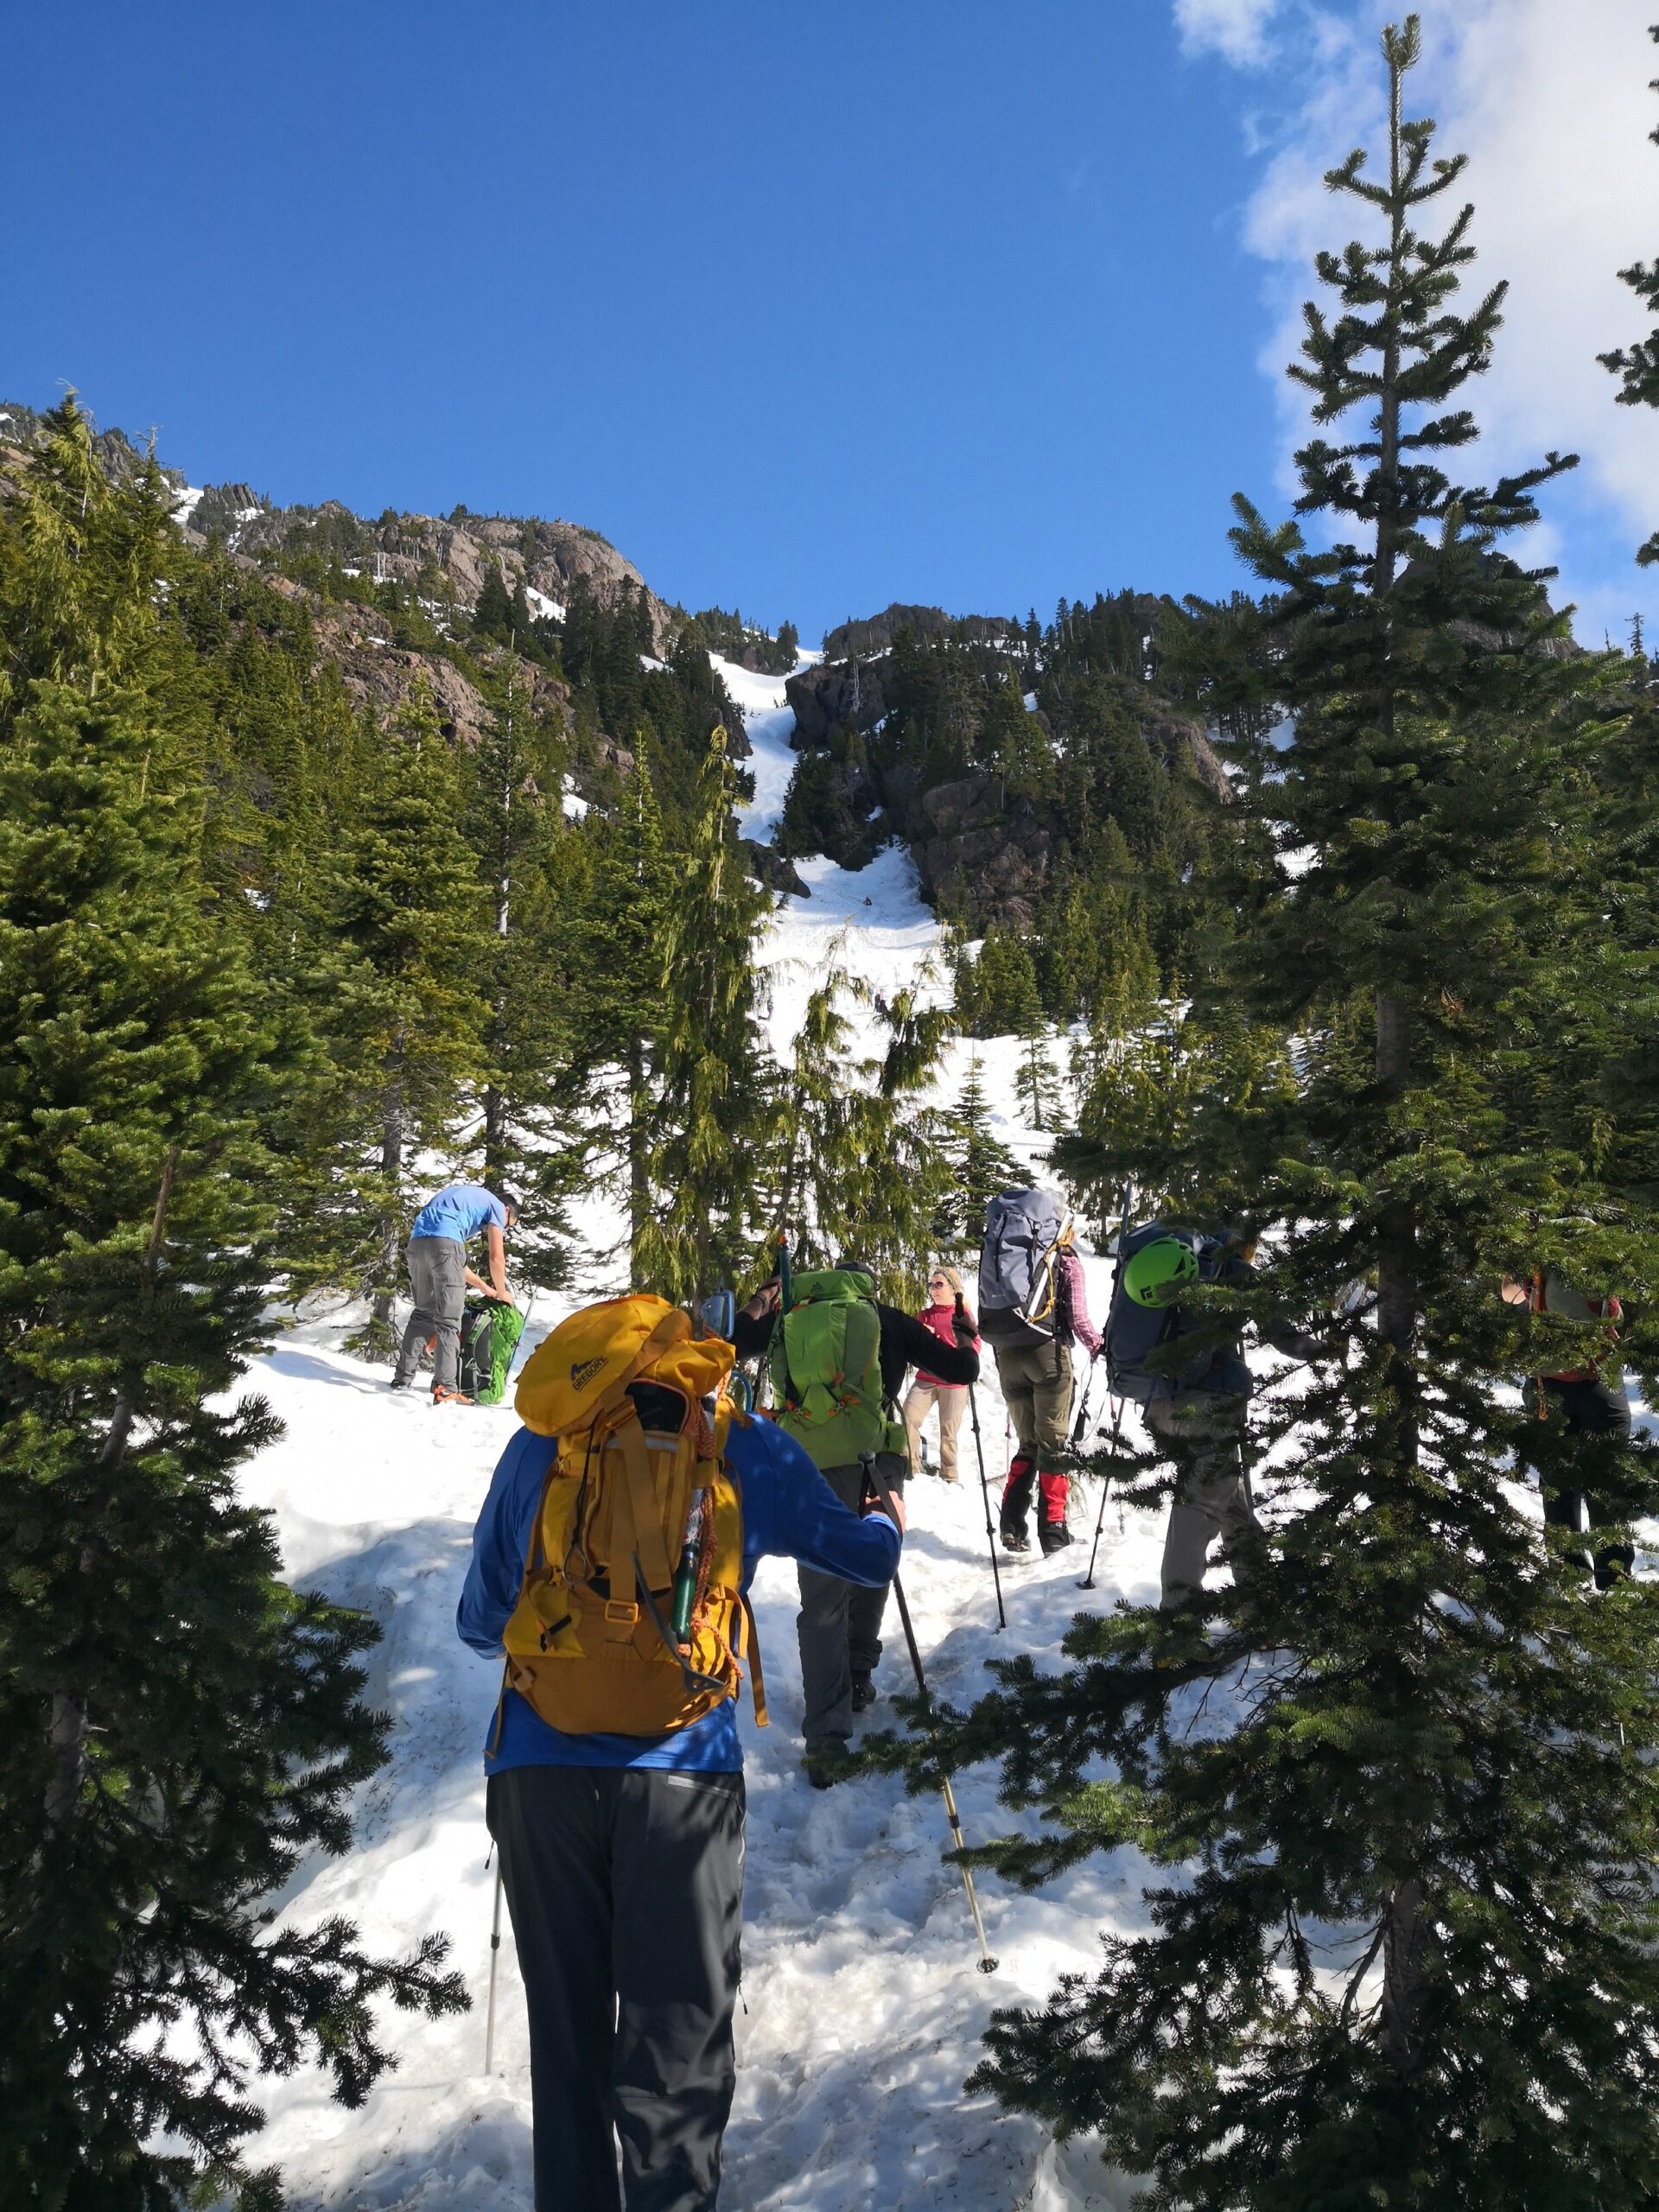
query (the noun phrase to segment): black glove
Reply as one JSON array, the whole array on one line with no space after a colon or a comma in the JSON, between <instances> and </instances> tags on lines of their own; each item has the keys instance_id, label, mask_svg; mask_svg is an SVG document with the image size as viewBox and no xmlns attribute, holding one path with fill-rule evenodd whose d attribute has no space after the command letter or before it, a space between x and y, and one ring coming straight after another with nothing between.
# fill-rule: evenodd
<instances>
[{"instance_id":1,"label":"black glove","mask_svg":"<svg viewBox=\"0 0 1659 2212\"><path fill-rule=\"evenodd\" d=\"M953 1330L959 1344L971 1345L976 1332L976 1323L966 1311L963 1294L958 1291L956 1297L952 1322Z\"/></svg>"}]
</instances>

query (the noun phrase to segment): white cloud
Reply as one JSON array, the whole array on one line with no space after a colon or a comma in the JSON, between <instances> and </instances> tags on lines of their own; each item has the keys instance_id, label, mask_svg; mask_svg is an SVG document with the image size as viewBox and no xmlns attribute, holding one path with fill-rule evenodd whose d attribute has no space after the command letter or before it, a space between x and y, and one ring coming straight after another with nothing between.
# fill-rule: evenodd
<instances>
[{"instance_id":1,"label":"white cloud","mask_svg":"<svg viewBox=\"0 0 1659 2212\"><path fill-rule=\"evenodd\" d=\"M1648 318L1617 270L1659 252L1659 157L1647 135L1659 119L1659 102L1647 88L1658 57L1645 32L1651 9L1620 0L1459 0L1454 19L1426 16L1426 60L1408 81L1408 111L1437 115L1437 152L1470 155L1464 187L1476 207L1471 288L1507 278L1510 288L1493 368L1470 395L1484 435L1468 470L1487 477L1560 448L1583 456L1569 494L1545 493L1569 512L1552 546L1523 550L1561 562L1564 594L1585 601L1581 635L1599 644L1603 609L1656 603L1653 573L1634 570L1633 550L1659 523L1659 412L1615 405L1615 385L1595 355L1643 334ZM1359 143L1379 151L1384 86L1376 34L1402 8L1364 0L1338 14L1313 0L1298 0L1297 36L1277 41L1277 69L1298 73L1277 120L1252 112L1248 127L1270 154L1245 216L1245 244L1270 265L1276 327L1262 365L1280 382L1285 431L1281 490L1290 485L1289 450L1306 429L1301 400L1282 375L1298 345L1314 247L1338 245L1362 227L1357 202L1333 202L1322 175ZM1244 65L1255 58L1247 45L1235 51L1217 35L1211 42ZM1176 19L1187 38L1191 0L1176 0ZM1269 88L1252 79L1253 99Z\"/></svg>"},{"instance_id":2,"label":"white cloud","mask_svg":"<svg viewBox=\"0 0 1659 2212\"><path fill-rule=\"evenodd\" d=\"M1185 50L1191 54L1216 52L1237 67L1255 66L1267 58L1266 33L1281 0L1175 0L1175 17Z\"/></svg>"}]
</instances>

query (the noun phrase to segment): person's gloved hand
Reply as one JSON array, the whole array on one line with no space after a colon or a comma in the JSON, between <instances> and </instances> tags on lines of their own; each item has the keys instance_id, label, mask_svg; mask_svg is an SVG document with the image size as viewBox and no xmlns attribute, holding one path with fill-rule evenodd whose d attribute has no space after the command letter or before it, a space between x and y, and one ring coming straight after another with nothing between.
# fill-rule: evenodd
<instances>
[{"instance_id":1,"label":"person's gloved hand","mask_svg":"<svg viewBox=\"0 0 1659 2212\"><path fill-rule=\"evenodd\" d=\"M860 1517L868 1517L871 1514L880 1513L895 1522L901 1537L907 1532L902 1493L896 1489L893 1490L891 1510L874 1484L867 1483L860 1508Z\"/></svg>"},{"instance_id":2,"label":"person's gloved hand","mask_svg":"<svg viewBox=\"0 0 1659 2212\"><path fill-rule=\"evenodd\" d=\"M956 1295L952 1322L953 1330L959 1344L971 1345L977 1329L973 1318L966 1311L964 1295L959 1291Z\"/></svg>"}]
</instances>

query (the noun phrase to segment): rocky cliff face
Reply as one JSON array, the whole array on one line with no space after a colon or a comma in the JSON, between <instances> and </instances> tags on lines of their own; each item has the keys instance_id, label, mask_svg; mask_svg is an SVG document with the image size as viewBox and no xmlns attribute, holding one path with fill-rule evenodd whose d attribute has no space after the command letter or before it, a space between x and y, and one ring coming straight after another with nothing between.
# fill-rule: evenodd
<instances>
[{"instance_id":1,"label":"rocky cliff face","mask_svg":"<svg viewBox=\"0 0 1659 2212\"><path fill-rule=\"evenodd\" d=\"M648 612L652 652L665 658L683 618L648 589L638 569L596 531L563 520L474 516L461 508L448 518L388 512L372 523L335 501L279 508L244 481L191 489L178 469L162 469L180 496L175 518L186 542L200 549L216 538L240 564L261 568L270 588L310 609L319 660L334 662L353 701L391 713L421 679L429 687L445 733L465 745L475 742L486 718L484 702L469 677L446 656L398 648L391 621L375 607L323 596L260 561L262 554L308 551L353 575L404 583L428 602L440 621L448 606L464 614L474 608L489 567L495 566L510 594L524 585L535 615L561 614L573 591L582 587L607 604L626 590ZM0 401L0 499L41 435L42 415L22 403ZM521 690L541 709L570 720L569 690L543 667L502 647L474 655L493 667L514 663ZM119 429L97 433L93 449L112 480L125 480L144 459L140 448ZM607 741L601 749L624 772L632 766L632 753ZM749 752L740 716L733 716L732 750L741 759Z\"/></svg>"},{"instance_id":2,"label":"rocky cliff face","mask_svg":"<svg viewBox=\"0 0 1659 2212\"><path fill-rule=\"evenodd\" d=\"M680 626L680 617L649 589L638 569L598 533L577 524L531 518L479 517L460 510L448 518L390 512L370 523L334 500L317 507L276 507L257 499L245 485L209 487L181 519L187 539L202 545L214 531L234 552L253 559L264 551L315 550L376 581L397 581L416 589L440 576L461 609L474 607L489 568L495 567L510 593L524 585L535 613L561 610L579 585L608 603L624 588L639 598L650 615L652 652L664 656Z\"/></svg>"},{"instance_id":3,"label":"rocky cliff face","mask_svg":"<svg viewBox=\"0 0 1659 2212\"><path fill-rule=\"evenodd\" d=\"M871 817L880 810L887 829L908 845L927 899L982 929L992 923L1021 933L1029 929L1059 854L1058 828L1027 804L1008 801L994 777L978 774L925 788L913 766L885 767L845 741L849 732L867 740L876 734L893 708L892 664L883 643L865 656L825 661L789 677L785 692L796 715L796 750L843 753L825 772L837 804L824 809L826 824L851 825L838 850L830 828L830 856L846 864L863 856ZM1232 789L1202 721L1148 690L1135 708L1140 735L1173 772L1192 775L1216 798L1230 801ZM849 625L832 635L880 637L888 618L912 612L893 607L868 623ZM1055 734L1040 709L1031 719L1051 745ZM944 616L936 628L961 630Z\"/></svg>"}]
</instances>

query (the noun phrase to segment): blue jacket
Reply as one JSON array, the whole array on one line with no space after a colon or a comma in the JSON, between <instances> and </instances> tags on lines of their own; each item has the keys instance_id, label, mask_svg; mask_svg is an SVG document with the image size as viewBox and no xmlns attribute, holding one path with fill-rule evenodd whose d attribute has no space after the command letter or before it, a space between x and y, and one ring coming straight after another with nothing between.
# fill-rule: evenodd
<instances>
[{"instance_id":1,"label":"blue jacket","mask_svg":"<svg viewBox=\"0 0 1659 2212\"><path fill-rule=\"evenodd\" d=\"M901 1546L899 1532L884 1513L861 1519L838 1499L800 1446L772 1422L758 1416L747 1428L732 1424L725 1459L741 1484L744 1523L743 1587L747 1592L760 1557L780 1554L866 1587L889 1582L897 1570ZM556 1441L521 1427L500 1457L474 1531L473 1556L458 1608L457 1630L463 1641L485 1658L502 1662L501 1637L518 1601L532 1529ZM638 1766L702 1771L738 1771L743 1764L734 1700L724 1700L700 1721L665 1737L564 1734L543 1722L516 1692L506 1690L494 1752L485 1751L487 1772L526 1765Z\"/></svg>"}]
</instances>

